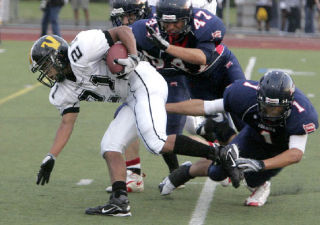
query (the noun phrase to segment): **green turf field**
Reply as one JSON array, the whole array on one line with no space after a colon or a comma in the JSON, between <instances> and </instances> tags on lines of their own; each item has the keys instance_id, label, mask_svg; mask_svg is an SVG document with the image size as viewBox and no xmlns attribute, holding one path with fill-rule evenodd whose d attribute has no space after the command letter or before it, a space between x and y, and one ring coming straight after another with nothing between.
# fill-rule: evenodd
<instances>
[{"instance_id":1,"label":"green turf field","mask_svg":"<svg viewBox=\"0 0 320 225\"><path fill-rule=\"evenodd\" d=\"M159 225L188 224L194 210L205 179L195 179L183 189L175 191L171 196L161 197L156 186L168 172L162 158L152 155L142 148L141 153L143 170L146 174L144 193L129 195L133 216L129 218L114 218L99 216L89 216L84 214L84 208L106 203L108 196L104 190L109 183L106 166L100 155L100 140L118 104L96 103L82 103L81 111L71 139L57 161L48 186L36 186L36 177L40 164L50 147L60 120L58 112L48 101L49 89L44 86L36 86L33 90L24 93L20 91L37 83L36 78L28 69L28 52L32 44L31 42L4 41L0 46L5 52L0 54L0 194L0 225L32 225L45 224L49 225L72 224L102 224ZM254 225L259 224L286 225L319 224L320 180L318 176L320 155L318 148L320 144L319 131L309 136L307 149L303 159L299 164L287 168L273 180L269 201L263 208L251 208L243 206L243 202L250 192L243 186L238 189L217 187L204 224L231 225ZM319 113L320 109L319 68L318 64L319 53L314 51L263 50L246 49L232 49L245 70L250 57L256 57L256 63L253 69L253 79L259 79L264 68L275 68L290 69L298 73L292 76L298 86L308 95ZM82 179L93 179L93 183L86 186L76 185ZM191 158L179 157L180 162Z\"/></svg>"}]
</instances>

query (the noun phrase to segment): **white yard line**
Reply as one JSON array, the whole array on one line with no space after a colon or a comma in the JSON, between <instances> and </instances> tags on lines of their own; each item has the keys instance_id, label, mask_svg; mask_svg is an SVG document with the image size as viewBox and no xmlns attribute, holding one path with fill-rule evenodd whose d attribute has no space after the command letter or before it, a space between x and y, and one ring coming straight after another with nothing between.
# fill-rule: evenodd
<instances>
[{"instance_id":1,"label":"white yard line","mask_svg":"<svg viewBox=\"0 0 320 225\"><path fill-rule=\"evenodd\" d=\"M189 225L203 225L206 218L207 213L210 207L211 201L212 201L215 189L218 183L217 183L213 181L209 178L207 178L201 193L194 211L191 220L189 221Z\"/></svg>"},{"instance_id":2,"label":"white yard line","mask_svg":"<svg viewBox=\"0 0 320 225\"><path fill-rule=\"evenodd\" d=\"M40 86L41 84L42 83L37 83L33 85L20 90L14 93L13 94L6 97L0 99L0 105L1 105L5 103L8 101L18 97L25 94L30 91Z\"/></svg>"},{"instance_id":3,"label":"white yard line","mask_svg":"<svg viewBox=\"0 0 320 225\"><path fill-rule=\"evenodd\" d=\"M202 190L202 191L196 205L195 209L189 222L189 225L203 225L206 218L207 213L210 207L210 205L214 195L214 192L218 183L213 181L209 178L207 178ZM250 57L248 64L245 71L245 75L247 79L250 79L252 75L252 71L255 65L256 61L256 57Z\"/></svg>"},{"instance_id":4,"label":"white yard line","mask_svg":"<svg viewBox=\"0 0 320 225\"><path fill-rule=\"evenodd\" d=\"M86 185L90 185L93 181L93 179L82 179L77 183L75 184L81 186Z\"/></svg>"},{"instance_id":5,"label":"white yard line","mask_svg":"<svg viewBox=\"0 0 320 225\"><path fill-rule=\"evenodd\" d=\"M249 62L247 66L245 71L245 75L246 79L250 80L252 75L252 71L255 65L256 61L256 57L250 57Z\"/></svg>"}]
</instances>

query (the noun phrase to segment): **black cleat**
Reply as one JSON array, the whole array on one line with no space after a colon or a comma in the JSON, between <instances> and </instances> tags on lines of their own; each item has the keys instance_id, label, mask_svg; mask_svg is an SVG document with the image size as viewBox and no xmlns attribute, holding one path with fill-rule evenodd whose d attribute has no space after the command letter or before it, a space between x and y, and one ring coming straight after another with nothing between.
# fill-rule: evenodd
<instances>
[{"instance_id":1,"label":"black cleat","mask_svg":"<svg viewBox=\"0 0 320 225\"><path fill-rule=\"evenodd\" d=\"M233 144L224 147L220 149L220 154L219 152L220 157L220 161L224 169L227 173L229 178L231 179L232 185L236 188L240 187L240 182L244 177L243 173L237 166L235 161L239 156L239 151L237 145Z\"/></svg>"},{"instance_id":2,"label":"black cleat","mask_svg":"<svg viewBox=\"0 0 320 225\"><path fill-rule=\"evenodd\" d=\"M122 217L131 216L129 201L127 196L125 195L121 195L117 198L115 197L113 192L110 198L109 202L106 205L102 206L98 206L94 208L87 208L85 211L86 214L91 215L100 215L113 216Z\"/></svg>"}]
</instances>

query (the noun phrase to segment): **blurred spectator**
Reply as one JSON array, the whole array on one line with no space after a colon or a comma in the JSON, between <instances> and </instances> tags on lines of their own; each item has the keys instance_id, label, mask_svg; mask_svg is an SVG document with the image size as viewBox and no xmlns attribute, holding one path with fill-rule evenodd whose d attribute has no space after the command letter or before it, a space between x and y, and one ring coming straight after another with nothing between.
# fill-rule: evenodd
<instances>
[{"instance_id":1,"label":"blurred spectator","mask_svg":"<svg viewBox=\"0 0 320 225\"><path fill-rule=\"evenodd\" d=\"M217 0L217 7L216 14L219 18L223 19L223 10L225 6L225 1L223 0Z\"/></svg>"},{"instance_id":2,"label":"blurred spectator","mask_svg":"<svg viewBox=\"0 0 320 225\"><path fill-rule=\"evenodd\" d=\"M320 32L320 0L318 4L317 2L317 11L318 17L317 15L318 21L318 32Z\"/></svg>"},{"instance_id":3,"label":"blurred spectator","mask_svg":"<svg viewBox=\"0 0 320 225\"><path fill-rule=\"evenodd\" d=\"M256 5L256 18L258 26L258 30L261 31L262 29L262 24L264 21L265 25L265 30L268 31L269 31L270 27L271 13L272 4L272 0L257 0Z\"/></svg>"},{"instance_id":4,"label":"blurred spectator","mask_svg":"<svg viewBox=\"0 0 320 225\"><path fill-rule=\"evenodd\" d=\"M300 29L301 14L300 10L301 6L301 0L286 0L286 2L288 9L288 32L294 32L298 29Z\"/></svg>"},{"instance_id":5,"label":"blurred spectator","mask_svg":"<svg viewBox=\"0 0 320 225\"><path fill-rule=\"evenodd\" d=\"M288 29L286 29L288 14L287 5L285 0L281 0L283 1L280 1L280 5L281 17L281 28L280 26L281 31L285 31Z\"/></svg>"},{"instance_id":6,"label":"blurred spectator","mask_svg":"<svg viewBox=\"0 0 320 225\"><path fill-rule=\"evenodd\" d=\"M78 26L79 24L79 8L82 8L84 13L85 19L85 24L86 26L90 26L89 15L88 7L89 3L89 0L71 0L71 4L74 12L75 25Z\"/></svg>"},{"instance_id":7,"label":"blurred spectator","mask_svg":"<svg viewBox=\"0 0 320 225\"><path fill-rule=\"evenodd\" d=\"M305 33L314 33L314 21L315 7L314 8L315 4L319 10L320 5L319 0L306 0L305 7Z\"/></svg>"},{"instance_id":8,"label":"blurred spectator","mask_svg":"<svg viewBox=\"0 0 320 225\"><path fill-rule=\"evenodd\" d=\"M43 12L43 16L41 26L42 24L42 27L41 36L46 35L48 29L49 23L51 24L52 32L52 33L56 35L61 36L60 32L59 23L59 14L61 9L64 4L65 0L41 0L40 7L40 8Z\"/></svg>"}]
</instances>

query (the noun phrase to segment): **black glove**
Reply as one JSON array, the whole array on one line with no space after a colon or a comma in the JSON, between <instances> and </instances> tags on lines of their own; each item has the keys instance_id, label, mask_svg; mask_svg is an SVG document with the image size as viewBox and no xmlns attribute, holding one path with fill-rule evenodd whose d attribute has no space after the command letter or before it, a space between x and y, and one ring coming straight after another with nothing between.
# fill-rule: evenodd
<instances>
[{"instance_id":1,"label":"black glove","mask_svg":"<svg viewBox=\"0 0 320 225\"><path fill-rule=\"evenodd\" d=\"M238 158L237 160L236 158L236 163L238 167L238 168L242 169L242 171L246 173L249 172L258 172L264 170L265 166L264 162L262 160L258 160L246 158Z\"/></svg>"},{"instance_id":2,"label":"black glove","mask_svg":"<svg viewBox=\"0 0 320 225\"><path fill-rule=\"evenodd\" d=\"M140 60L138 56L136 55L131 54L125 59L115 59L114 62L120 65L123 65L124 67L124 69L120 72L116 74L118 78L122 78L126 75L133 71L136 67L138 64Z\"/></svg>"},{"instance_id":3,"label":"black glove","mask_svg":"<svg viewBox=\"0 0 320 225\"><path fill-rule=\"evenodd\" d=\"M51 155L53 154L48 154L43 160L39 171L37 176L37 180L36 184L39 185L41 182L41 185L45 185L44 184L49 182L50 175L52 170L54 166L55 160L55 156Z\"/></svg>"},{"instance_id":4,"label":"black glove","mask_svg":"<svg viewBox=\"0 0 320 225\"><path fill-rule=\"evenodd\" d=\"M151 36L147 35L147 38L155 45L160 49L164 51L169 47L169 43L158 33L150 26L146 25L146 28L150 35Z\"/></svg>"},{"instance_id":5,"label":"black glove","mask_svg":"<svg viewBox=\"0 0 320 225\"><path fill-rule=\"evenodd\" d=\"M232 185L237 189L240 185L240 181L244 178L243 171L238 168L236 162L239 156L239 152L238 148L236 144L230 144L220 149L219 155L219 159L222 166L225 171L228 175L232 182Z\"/></svg>"}]
</instances>

